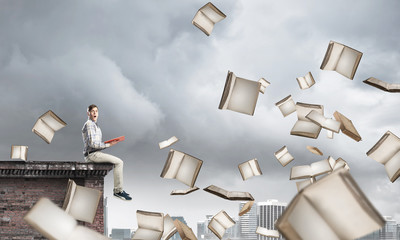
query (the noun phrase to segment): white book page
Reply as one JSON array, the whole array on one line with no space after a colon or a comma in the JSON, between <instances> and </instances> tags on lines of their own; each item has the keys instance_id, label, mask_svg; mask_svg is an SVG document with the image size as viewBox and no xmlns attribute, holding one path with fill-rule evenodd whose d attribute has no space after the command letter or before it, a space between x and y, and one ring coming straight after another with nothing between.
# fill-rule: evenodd
<instances>
[{"instance_id":1,"label":"white book page","mask_svg":"<svg viewBox=\"0 0 400 240\"><path fill-rule=\"evenodd\" d=\"M226 17L222 15L209 5L207 5L203 8L199 10L204 13L212 22L216 23L224 19Z\"/></svg>"},{"instance_id":2,"label":"white book page","mask_svg":"<svg viewBox=\"0 0 400 240\"><path fill-rule=\"evenodd\" d=\"M384 164L386 172L387 172L388 176L391 180L393 183L392 179L399 170L400 168L400 151L398 151L393 157Z\"/></svg>"},{"instance_id":3,"label":"white book page","mask_svg":"<svg viewBox=\"0 0 400 240\"><path fill-rule=\"evenodd\" d=\"M226 229L231 227L235 225L235 224L232 219L232 218L229 217L225 211L222 211L220 212L214 216L214 220L215 218L219 223L220 224Z\"/></svg>"},{"instance_id":4,"label":"white book page","mask_svg":"<svg viewBox=\"0 0 400 240\"><path fill-rule=\"evenodd\" d=\"M99 190L85 187L81 186L77 186L73 196L72 200L69 205L69 209L68 213L76 219L79 220L90 223L93 223L96 213L101 195L101 193Z\"/></svg>"},{"instance_id":5,"label":"white book page","mask_svg":"<svg viewBox=\"0 0 400 240\"><path fill-rule=\"evenodd\" d=\"M160 240L162 236L162 232L148 229L138 228L133 236L132 240Z\"/></svg>"},{"instance_id":6,"label":"white book page","mask_svg":"<svg viewBox=\"0 0 400 240\"><path fill-rule=\"evenodd\" d=\"M304 196L301 196L292 211L288 218L288 222L289 222L297 233L302 239L313 240L338 240L340 239L330 227L325 220L307 200Z\"/></svg>"},{"instance_id":7,"label":"white book page","mask_svg":"<svg viewBox=\"0 0 400 240\"><path fill-rule=\"evenodd\" d=\"M256 232L258 234L269 237L278 238L280 237L279 232L280 231L274 230L270 230L266 228L258 226Z\"/></svg>"},{"instance_id":8,"label":"white book page","mask_svg":"<svg viewBox=\"0 0 400 240\"><path fill-rule=\"evenodd\" d=\"M305 77L305 80L308 86L309 87L310 87L315 84L315 81L311 73L309 72L308 72Z\"/></svg>"},{"instance_id":9,"label":"white book page","mask_svg":"<svg viewBox=\"0 0 400 240\"><path fill-rule=\"evenodd\" d=\"M298 77L297 80L299 85L301 89L305 89L309 88L309 86L307 82L305 77Z\"/></svg>"},{"instance_id":10,"label":"white book page","mask_svg":"<svg viewBox=\"0 0 400 240\"><path fill-rule=\"evenodd\" d=\"M163 178L172 179L176 178L176 176L178 172L182 162L185 154L182 152L174 150L170 150L173 151L173 155L169 166Z\"/></svg>"},{"instance_id":11,"label":"white book page","mask_svg":"<svg viewBox=\"0 0 400 240\"><path fill-rule=\"evenodd\" d=\"M172 137L167 140L163 141L159 143L159 148L162 149L170 146L178 141L178 138L174 136Z\"/></svg>"},{"instance_id":12,"label":"white book page","mask_svg":"<svg viewBox=\"0 0 400 240\"><path fill-rule=\"evenodd\" d=\"M321 114L321 115L325 114L323 112L323 107L318 105L312 106L305 106L301 104L296 104L296 110L298 118L298 120L309 121L310 121L306 116L313 110L318 111L316 112Z\"/></svg>"},{"instance_id":13,"label":"white book page","mask_svg":"<svg viewBox=\"0 0 400 240\"><path fill-rule=\"evenodd\" d=\"M355 50L348 47L344 47L342 54L338 62L335 70L339 73L348 78L353 78L351 77L352 75L353 69L357 66L358 62L357 60L360 54L359 52Z\"/></svg>"},{"instance_id":14,"label":"white book page","mask_svg":"<svg viewBox=\"0 0 400 240\"><path fill-rule=\"evenodd\" d=\"M200 26L202 28L210 35L213 29L214 25L214 23L203 13L199 11L198 11L195 16L193 20L191 21L193 22Z\"/></svg>"},{"instance_id":15,"label":"white book page","mask_svg":"<svg viewBox=\"0 0 400 240\"><path fill-rule=\"evenodd\" d=\"M218 220L212 219L209 224L208 227L211 231L212 228L217 234L216 234L218 238L222 237L225 233L226 229L217 221Z\"/></svg>"},{"instance_id":16,"label":"white book page","mask_svg":"<svg viewBox=\"0 0 400 240\"><path fill-rule=\"evenodd\" d=\"M253 160L249 160L248 162L252 170L254 176L257 176L262 174L262 173L259 166L258 161L255 159L251 159Z\"/></svg>"},{"instance_id":17,"label":"white book page","mask_svg":"<svg viewBox=\"0 0 400 240\"><path fill-rule=\"evenodd\" d=\"M198 166L200 162L200 160L186 154L183 159L176 176L176 179L187 185L191 187L193 187L194 182L193 182L197 176Z\"/></svg>"},{"instance_id":18,"label":"white book page","mask_svg":"<svg viewBox=\"0 0 400 240\"><path fill-rule=\"evenodd\" d=\"M324 123L323 127L328 130L338 133L339 133L341 124L340 122L330 118L327 118Z\"/></svg>"},{"instance_id":19,"label":"white book page","mask_svg":"<svg viewBox=\"0 0 400 240\"><path fill-rule=\"evenodd\" d=\"M290 96L283 102L279 102L276 104L280 110L283 116L285 117L296 111L296 106L291 96ZM283 98L281 101L284 100Z\"/></svg>"},{"instance_id":20,"label":"white book page","mask_svg":"<svg viewBox=\"0 0 400 240\"><path fill-rule=\"evenodd\" d=\"M232 72L228 72L227 78L226 81L226 85L229 81L230 83L228 91L228 94L226 98L222 107L222 109L228 109L228 107L232 94L232 92L234 88L236 80L236 75ZM224 92L225 94L225 90L224 88Z\"/></svg>"},{"instance_id":21,"label":"white book page","mask_svg":"<svg viewBox=\"0 0 400 240\"><path fill-rule=\"evenodd\" d=\"M388 136L386 139L381 142L380 146L377 147L377 149L368 155L370 157L376 161L380 163L384 164L392 158L400 149L400 139L392 133L391 132L387 132Z\"/></svg>"},{"instance_id":22,"label":"white book page","mask_svg":"<svg viewBox=\"0 0 400 240\"><path fill-rule=\"evenodd\" d=\"M54 135L54 131L48 126L42 121L44 120L38 119L33 128L33 130L37 131L38 132L49 142L51 142Z\"/></svg>"},{"instance_id":23,"label":"white book page","mask_svg":"<svg viewBox=\"0 0 400 240\"><path fill-rule=\"evenodd\" d=\"M326 159L319 161L315 162L310 165L312 170L313 176L317 176L328 172L332 171L332 168L330 164L329 163L328 159Z\"/></svg>"},{"instance_id":24,"label":"white book page","mask_svg":"<svg viewBox=\"0 0 400 240\"><path fill-rule=\"evenodd\" d=\"M259 82L252 81L241 78L236 78L228 105L228 109L238 112L250 115L254 114L255 109L258 98L260 86Z\"/></svg>"},{"instance_id":25,"label":"white book page","mask_svg":"<svg viewBox=\"0 0 400 240\"><path fill-rule=\"evenodd\" d=\"M26 161L28 159L26 159L28 148L27 146L20 146L21 154L20 159L21 157L21 159Z\"/></svg>"},{"instance_id":26,"label":"white book page","mask_svg":"<svg viewBox=\"0 0 400 240\"><path fill-rule=\"evenodd\" d=\"M313 176L312 170L310 166L308 165L302 165L300 166L294 166L291 168L290 179L311 178L309 177Z\"/></svg>"},{"instance_id":27,"label":"white book page","mask_svg":"<svg viewBox=\"0 0 400 240\"><path fill-rule=\"evenodd\" d=\"M162 233L164 229L164 218L163 214L159 213L145 212L137 211L136 215L139 229L146 229ZM162 235L161 233L160 238Z\"/></svg>"},{"instance_id":28,"label":"white book page","mask_svg":"<svg viewBox=\"0 0 400 240\"><path fill-rule=\"evenodd\" d=\"M65 125L61 123L56 119L49 113L40 118L54 131L57 131L64 127L65 127Z\"/></svg>"},{"instance_id":29,"label":"white book page","mask_svg":"<svg viewBox=\"0 0 400 240\"><path fill-rule=\"evenodd\" d=\"M308 114L307 113L306 118L320 125L320 126L324 126L325 121L326 119L323 114L320 113L322 112L318 112L314 110L313 110Z\"/></svg>"},{"instance_id":30,"label":"white book page","mask_svg":"<svg viewBox=\"0 0 400 240\"><path fill-rule=\"evenodd\" d=\"M245 180L251 177L255 176L249 163L250 162L246 162L241 164L240 163L239 167L241 175L243 179L244 180Z\"/></svg>"},{"instance_id":31,"label":"white book page","mask_svg":"<svg viewBox=\"0 0 400 240\"><path fill-rule=\"evenodd\" d=\"M307 135L318 136L319 133L321 129L321 127L314 123L310 121L306 121L298 120L295 124L291 131L291 134L296 133L299 135Z\"/></svg>"},{"instance_id":32,"label":"white book page","mask_svg":"<svg viewBox=\"0 0 400 240\"><path fill-rule=\"evenodd\" d=\"M22 154L21 150L21 146L12 146L11 155L11 159L17 159L21 158Z\"/></svg>"},{"instance_id":33,"label":"white book page","mask_svg":"<svg viewBox=\"0 0 400 240\"><path fill-rule=\"evenodd\" d=\"M170 234L171 236L174 232L175 234L177 230L175 226L171 217L170 218L169 214L168 214L164 216L164 231L161 239L166 240L168 236L171 237Z\"/></svg>"},{"instance_id":34,"label":"white book page","mask_svg":"<svg viewBox=\"0 0 400 240\"><path fill-rule=\"evenodd\" d=\"M232 191L231 191L227 193L229 199L230 198L249 198L250 196L250 194L246 192Z\"/></svg>"},{"instance_id":35,"label":"white book page","mask_svg":"<svg viewBox=\"0 0 400 240\"><path fill-rule=\"evenodd\" d=\"M328 61L323 69L324 70L335 70L335 69L337 65L341 55L344 48L344 45L337 43L333 43L333 45L331 53L329 57Z\"/></svg>"},{"instance_id":36,"label":"white book page","mask_svg":"<svg viewBox=\"0 0 400 240\"><path fill-rule=\"evenodd\" d=\"M76 220L65 212L50 200L46 198L41 198L31 209L25 216L24 219L28 223L45 237L51 240L63 240L68 239L74 230L77 225Z\"/></svg>"},{"instance_id":37,"label":"white book page","mask_svg":"<svg viewBox=\"0 0 400 240\"><path fill-rule=\"evenodd\" d=\"M281 164L283 167L287 165L289 163L294 160L294 158L288 151L287 153L282 156L282 157L278 159Z\"/></svg>"}]
</instances>

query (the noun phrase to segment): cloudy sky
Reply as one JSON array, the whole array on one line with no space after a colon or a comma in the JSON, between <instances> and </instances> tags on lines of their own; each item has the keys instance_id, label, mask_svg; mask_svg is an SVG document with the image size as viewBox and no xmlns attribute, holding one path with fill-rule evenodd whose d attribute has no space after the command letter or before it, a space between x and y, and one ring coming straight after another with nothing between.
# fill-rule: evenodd
<instances>
[{"instance_id":1,"label":"cloudy sky","mask_svg":"<svg viewBox=\"0 0 400 240\"><path fill-rule=\"evenodd\" d=\"M112 197L113 178L111 171L105 180L105 196L109 198L109 228L137 228L136 209L184 216L190 226L195 230L197 221L204 220L206 214L215 214L221 210L236 218L239 202L225 200L200 190L186 196L169 196L170 190L187 188L183 183L159 177L168 153L168 149L159 150L158 143L174 135L181 140L171 147L204 160L196 185L201 188L212 184L231 190L250 192L258 202L273 198L288 203L297 192L295 181L288 180L291 166L308 164L331 156L344 158L351 167L350 172L373 204L382 215L392 216L400 223L400 182L390 182L382 165L367 157L366 153L388 129L400 137L399 114L400 95L381 91L361 82L371 76L389 82L400 82L400 29L400 2L395 0L315 1L275 1L257 0L227 1L217 0L212 2L228 17L217 24L209 38L190 23L196 12L206 1L167 0L125 1L3 1L0 6L0 93L2 97L0 129L1 133L0 150L1 159L9 160L10 145L29 145L29 160L83 161L81 129L87 118L86 107L93 103L98 104L100 113L99 122L105 140L125 134L126 140L105 151L123 159L125 163L124 176L125 190L133 196L133 201L125 202ZM362 142L357 142L341 133L329 140L324 129L317 140L290 135L290 131L297 118L295 114L284 118L274 103L290 94L294 101L324 105L325 116L330 117L337 110L351 119L362 137ZM271 82L264 95L260 94L254 116L218 109L228 69L243 78L256 81L262 77ZM319 69L330 39L364 52L354 80L350 80L333 71L323 71ZM36 119L50 108L69 125L57 133L50 145L31 132ZM243 181L236 165L254 158L258 159L263 175ZM272 154L285 144L296 160L283 168ZM300 90L295 77L305 76L310 70L317 83L308 90ZM306 151L307 144L321 149L325 156L318 156Z\"/></svg>"}]
</instances>

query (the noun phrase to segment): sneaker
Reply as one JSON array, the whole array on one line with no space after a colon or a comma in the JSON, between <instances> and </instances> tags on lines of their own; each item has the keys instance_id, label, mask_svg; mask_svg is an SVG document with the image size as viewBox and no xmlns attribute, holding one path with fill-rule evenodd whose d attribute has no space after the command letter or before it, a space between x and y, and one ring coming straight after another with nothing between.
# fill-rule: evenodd
<instances>
[{"instance_id":1,"label":"sneaker","mask_svg":"<svg viewBox=\"0 0 400 240\"><path fill-rule=\"evenodd\" d=\"M122 199L123 200L129 201L133 199L129 196L129 194L124 191L118 193L114 193L114 196Z\"/></svg>"}]
</instances>

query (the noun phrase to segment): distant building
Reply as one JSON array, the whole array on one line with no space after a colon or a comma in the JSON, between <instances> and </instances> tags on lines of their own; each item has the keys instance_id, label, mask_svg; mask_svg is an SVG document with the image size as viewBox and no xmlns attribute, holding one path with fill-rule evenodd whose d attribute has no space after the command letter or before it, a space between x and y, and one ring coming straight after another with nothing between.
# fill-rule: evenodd
<instances>
[{"instance_id":1,"label":"distant building","mask_svg":"<svg viewBox=\"0 0 400 240\"><path fill-rule=\"evenodd\" d=\"M258 225L257 216L257 209L254 204L250 211L243 215L239 217L240 238L242 239L251 240L257 240L257 236L256 231ZM243 206L246 202L241 202L239 205L239 211L241 210Z\"/></svg>"},{"instance_id":2,"label":"distant building","mask_svg":"<svg viewBox=\"0 0 400 240\"><path fill-rule=\"evenodd\" d=\"M390 216L383 216L384 220L385 218L385 223L384 227L379 230L376 231L363 237L358 239L359 240L396 240L400 239L399 230L399 226L396 221Z\"/></svg>"},{"instance_id":3,"label":"distant building","mask_svg":"<svg viewBox=\"0 0 400 240\"><path fill-rule=\"evenodd\" d=\"M275 226L275 221L281 216L287 205L287 203L280 202L277 200L268 200L265 202L261 202L257 203L257 214L258 226L266 228L270 230L277 230ZM257 234L258 240L275 240L278 238L272 238L264 236ZM279 239L284 239L281 235Z\"/></svg>"},{"instance_id":4,"label":"distant building","mask_svg":"<svg viewBox=\"0 0 400 240\"><path fill-rule=\"evenodd\" d=\"M205 238L206 230L207 228L206 221L198 221L197 224L197 239L200 240L204 240Z\"/></svg>"},{"instance_id":5,"label":"distant building","mask_svg":"<svg viewBox=\"0 0 400 240\"><path fill-rule=\"evenodd\" d=\"M131 229L117 229L113 228L110 237L114 240L130 240L131 238Z\"/></svg>"}]
</instances>

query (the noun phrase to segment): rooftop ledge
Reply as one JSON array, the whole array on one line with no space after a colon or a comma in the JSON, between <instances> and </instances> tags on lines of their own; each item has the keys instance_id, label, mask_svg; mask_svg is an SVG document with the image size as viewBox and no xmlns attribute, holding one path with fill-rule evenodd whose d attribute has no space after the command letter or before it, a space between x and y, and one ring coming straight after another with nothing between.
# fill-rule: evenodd
<instances>
[{"instance_id":1,"label":"rooftop ledge","mask_svg":"<svg viewBox=\"0 0 400 240\"><path fill-rule=\"evenodd\" d=\"M105 177L109 171L113 168L113 164L107 163L90 163L84 162L62 161L0 161L0 178L76 178Z\"/></svg>"}]
</instances>

